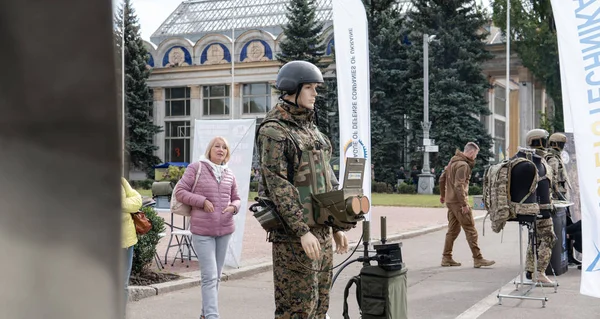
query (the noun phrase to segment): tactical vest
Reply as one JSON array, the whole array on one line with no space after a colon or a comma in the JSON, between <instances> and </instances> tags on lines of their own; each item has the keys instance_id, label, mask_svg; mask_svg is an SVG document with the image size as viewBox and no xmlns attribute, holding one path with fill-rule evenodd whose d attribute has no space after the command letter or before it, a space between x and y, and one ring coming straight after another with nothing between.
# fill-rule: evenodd
<instances>
[{"instance_id":1,"label":"tactical vest","mask_svg":"<svg viewBox=\"0 0 600 319\"><path fill-rule=\"evenodd\" d=\"M298 190L301 203L303 206L303 214L304 222L310 227L314 227L318 225L326 225L330 226L330 215L326 210L320 209L313 199L313 194L320 194L328 192L332 190L330 171L331 147L326 138L316 127L312 128L297 128L311 137L309 138L299 138L289 127L291 124L275 119L269 119L261 123L261 126L270 122L274 122L280 125L286 132L288 136L295 146L299 164L297 167L288 166L288 179ZM291 157L287 159L289 163L294 163L295 159Z\"/></svg>"},{"instance_id":2,"label":"tactical vest","mask_svg":"<svg viewBox=\"0 0 600 319\"><path fill-rule=\"evenodd\" d=\"M535 175L532 179L532 183L529 188L529 192L521 201L517 202L512 201L510 194L511 176L512 168L520 163L530 161L527 159L518 157L513 159L508 159L491 166L485 171L483 179L483 199L484 205L491 222L491 227L494 232L499 233L503 228L508 220L515 218L517 214L530 215L537 215L540 206L536 203L523 203L536 190L538 181L538 173L536 168Z\"/></svg>"}]
</instances>

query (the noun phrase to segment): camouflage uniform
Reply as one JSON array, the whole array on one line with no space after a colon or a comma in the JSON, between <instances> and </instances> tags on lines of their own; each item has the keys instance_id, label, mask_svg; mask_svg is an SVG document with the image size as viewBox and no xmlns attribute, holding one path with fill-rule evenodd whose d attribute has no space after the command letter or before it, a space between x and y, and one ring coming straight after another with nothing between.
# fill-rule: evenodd
<instances>
[{"instance_id":1,"label":"camouflage uniform","mask_svg":"<svg viewBox=\"0 0 600 319\"><path fill-rule=\"evenodd\" d=\"M552 168L554 180L553 181L553 194L555 199L563 200L567 200L567 188L569 184L567 171L562 159L561 152L563 148L558 145L560 142L563 146L566 141L566 136L561 133L553 133L549 140L552 145L547 150L547 154L546 159L548 163Z\"/></svg>"},{"instance_id":2,"label":"camouflage uniform","mask_svg":"<svg viewBox=\"0 0 600 319\"><path fill-rule=\"evenodd\" d=\"M325 318L329 304L329 290L331 285L333 256L331 227L316 224L312 217L314 213L311 194L330 192L337 182L329 164L332 148L328 138L318 130L313 121L315 114L313 110L295 106L282 101L269 112L258 132L257 143L260 154L261 174L263 178L259 192L261 196L269 197L275 204L288 229L272 231L269 235L269 241L272 242L274 290L276 308L275 318L303 319L308 318ZM311 231L319 241L321 248L320 259L315 261L310 260L301 246L300 237ZM286 128L279 124L283 122Z\"/></svg>"},{"instance_id":3,"label":"camouflage uniform","mask_svg":"<svg viewBox=\"0 0 600 319\"><path fill-rule=\"evenodd\" d=\"M540 202L540 213L546 217L536 219L537 262L537 270L539 274L543 275L548 267L552 253L553 248L557 238L554 232L553 221L549 214L552 210L552 206L551 202L545 203ZM538 129L529 131L526 138L528 147L535 147L535 154L541 157L541 161L545 169L545 174L538 177L538 188L541 180L548 179L550 183L550 190L551 192L553 178L552 169L545 159L547 155L543 148L546 145L533 145L536 140L542 141L548 137L548 133L544 130ZM531 243L531 241L528 246L526 258L526 271L533 273L536 269L534 269L534 258Z\"/></svg>"}]
</instances>

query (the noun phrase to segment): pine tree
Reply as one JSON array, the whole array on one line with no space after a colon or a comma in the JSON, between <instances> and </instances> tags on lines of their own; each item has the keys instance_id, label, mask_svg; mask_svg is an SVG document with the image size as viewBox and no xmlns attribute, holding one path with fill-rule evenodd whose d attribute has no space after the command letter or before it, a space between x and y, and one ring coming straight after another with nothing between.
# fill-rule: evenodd
<instances>
[{"instance_id":1,"label":"pine tree","mask_svg":"<svg viewBox=\"0 0 600 319\"><path fill-rule=\"evenodd\" d=\"M481 149L478 159L478 165L486 164L491 154L490 150L492 139L478 117L490 114L485 97L489 84L482 71L482 63L491 58L491 54L486 50L484 41L486 34L483 30L486 20L474 0L413 0L413 9L408 14L409 27L413 32L409 38L413 44L409 53L409 72L413 74L420 73L422 76L411 79L406 101L409 107L408 114L411 124L411 149L416 151L422 140L421 122L423 121L423 34L436 35L436 40L429 45L429 119L432 124L430 135L439 147L439 153L431 157L431 165L438 171L445 166L457 148L461 149L469 141L477 142Z\"/></svg>"},{"instance_id":2,"label":"pine tree","mask_svg":"<svg viewBox=\"0 0 600 319\"><path fill-rule=\"evenodd\" d=\"M321 58L325 51L325 45L321 42L321 37L323 29L323 23L316 20L316 7L315 0L291 0L287 6L287 15L288 23L283 28L283 32L286 37L280 44L281 52L277 55L277 59L284 64L291 61L302 60L312 63L323 69L328 66L321 63Z\"/></svg>"},{"instance_id":3,"label":"pine tree","mask_svg":"<svg viewBox=\"0 0 600 319\"><path fill-rule=\"evenodd\" d=\"M324 74L329 63L322 62L322 58L325 52L326 46L322 40L323 23L316 20L316 0L291 0L287 6L287 15L288 23L283 26L284 39L280 44L281 52L277 55L277 59L283 64L292 61L301 60L314 63ZM328 78L325 82L318 90L318 96L315 105L318 120L317 123L321 132L331 137L330 127L334 124L332 118L338 116L329 116L329 112L337 112L337 105L333 99L337 94L335 93L336 87L335 79ZM336 143L332 140L333 147L337 153Z\"/></svg>"},{"instance_id":4,"label":"pine tree","mask_svg":"<svg viewBox=\"0 0 600 319\"><path fill-rule=\"evenodd\" d=\"M126 155L129 160L130 166L147 172L155 165L162 161L153 153L159 148L153 144L153 137L161 131L161 127L153 124L152 111L152 97L146 82L149 76L150 72L146 67L148 53L141 38L138 20L130 0L125 0L115 18L117 28L115 36L121 55L121 37L123 33L123 21L125 28L125 104L126 112L125 116L126 126Z\"/></svg>"},{"instance_id":5,"label":"pine tree","mask_svg":"<svg viewBox=\"0 0 600 319\"><path fill-rule=\"evenodd\" d=\"M396 173L406 160L404 155L406 131L404 123L404 115L406 111L406 104L405 99L407 87L406 82L407 76L406 45L400 41L406 33L403 27L403 18L395 0L386 0L382 1L366 1L365 5L369 27L370 51L371 140L371 158L374 165L377 181L396 184Z\"/></svg>"}]
</instances>

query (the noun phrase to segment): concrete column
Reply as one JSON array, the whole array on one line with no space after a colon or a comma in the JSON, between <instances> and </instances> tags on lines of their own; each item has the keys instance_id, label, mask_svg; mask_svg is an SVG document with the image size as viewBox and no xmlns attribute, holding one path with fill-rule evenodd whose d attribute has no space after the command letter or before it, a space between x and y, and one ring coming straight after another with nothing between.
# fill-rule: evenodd
<instances>
[{"instance_id":1,"label":"concrete column","mask_svg":"<svg viewBox=\"0 0 600 319\"><path fill-rule=\"evenodd\" d=\"M519 138L519 142L520 146L526 146L526 141L525 137L528 131L534 128L534 123L535 119L534 115L533 94L533 86L532 82L528 81L519 82L519 132L520 130Z\"/></svg>"},{"instance_id":2,"label":"concrete column","mask_svg":"<svg viewBox=\"0 0 600 319\"><path fill-rule=\"evenodd\" d=\"M190 86L191 109L190 116L190 123L191 129L190 127L191 133L190 131L191 137L190 144L193 151L194 140L195 138L195 120L203 118L203 113L202 86L194 85L196 86ZM193 162L199 160L201 154L195 154L192 152L190 160Z\"/></svg>"},{"instance_id":3,"label":"concrete column","mask_svg":"<svg viewBox=\"0 0 600 319\"><path fill-rule=\"evenodd\" d=\"M154 124L162 127L163 131L156 134L155 137L155 145L159 148L153 153L158 157L164 162L165 158L164 156L165 152L165 117L166 113L165 94L165 89L158 87L153 89L154 95Z\"/></svg>"},{"instance_id":4,"label":"concrete column","mask_svg":"<svg viewBox=\"0 0 600 319\"><path fill-rule=\"evenodd\" d=\"M112 27L111 1L96 0L82 1L65 0L45 1L4 1L0 5L0 38L4 44L0 57L4 62L0 79L0 146L2 153L0 164L4 169L0 181L0 250L4 260L0 274L0 318L91 319L119 318L124 305L123 266L121 242L120 148L118 108Z\"/></svg>"}]
</instances>

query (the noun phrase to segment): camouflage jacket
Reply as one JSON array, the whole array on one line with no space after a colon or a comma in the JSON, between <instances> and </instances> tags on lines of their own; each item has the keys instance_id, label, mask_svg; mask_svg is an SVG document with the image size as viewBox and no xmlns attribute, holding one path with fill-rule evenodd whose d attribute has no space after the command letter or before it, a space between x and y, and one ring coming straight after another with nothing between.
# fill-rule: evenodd
<instances>
[{"instance_id":1,"label":"camouflage jacket","mask_svg":"<svg viewBox=\"0 0 600 319\"><path fill-rule=\"evenodd\" d=\"M548 149L547 151L546 160L551 168L553 175L552 187L553 191L553 198L561 200L566 199L567 188L568 184L568 176L564 164L562 160L561 152L554 149Z\"/></svg>"},{"instance_id":2,"label":"camouflage jacket","mask_svg":"<svg viewBox=\"0 0 600 319\"><path fill-rule=\"evenodd\" d=\"M332 148L329 139L319 131L313 121L314 111L280 102L266 116L258 132L257 145L259 152L262 179L259 188L259 195L267 197L274 202L281 216L288 227L287 231L283 230L270 233L269 241L299 241L299 238L310 231L321 241L325 241L331 234L331 227L311 224L307 217L312 211L311 191L319 193L330 191L338 184L329 164ZM319 177L316 181L309 177L309 163L305 163L306 152L298 153L301 148L314 148L310 153L318 159L311 161L312 169L316 169ZM268 120L276 120L285 123L286 129L276 122ZM293 184L289 179L293 175ZM293 141L290 135L295 136ZM297 143L301 144L299 149Z\"/></svg>"}]
</instances>

